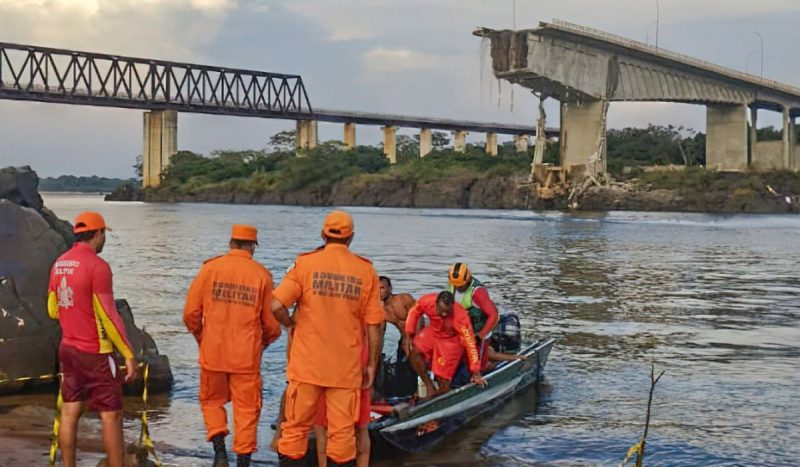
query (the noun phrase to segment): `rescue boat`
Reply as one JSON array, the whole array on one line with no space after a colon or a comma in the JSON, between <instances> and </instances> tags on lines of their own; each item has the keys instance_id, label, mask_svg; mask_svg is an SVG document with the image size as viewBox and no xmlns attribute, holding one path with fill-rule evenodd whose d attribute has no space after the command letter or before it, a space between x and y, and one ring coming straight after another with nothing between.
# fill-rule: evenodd
<instances>
[{"instance_id":1,"label":"rescue boat","mask_svg":"<svg viewBox=\"0 0 800 467\"><path fill-rule=\"evenodd\" d=\"M375 452L400 452L411 453L428 450L473 420L497 409L511 398L536 384L543 376L543 372L551 349L555 342L551 337L534 342L516 353L526 356L526 360L505 361L484 375L487 385L484 389L472 383L421 403L404 402L387 409L387 414L373 420L370 425L369 429ZM373 411L381 408L373 406Z\"/></svg>"}]
</instances>

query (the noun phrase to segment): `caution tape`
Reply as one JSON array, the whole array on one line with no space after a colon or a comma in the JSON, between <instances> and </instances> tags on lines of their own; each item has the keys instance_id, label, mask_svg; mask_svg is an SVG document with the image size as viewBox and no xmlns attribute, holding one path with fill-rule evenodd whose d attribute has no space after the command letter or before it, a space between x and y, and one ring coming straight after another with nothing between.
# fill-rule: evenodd
<instances>
[{"instance_id":1,"label":"caution tape","mask_svg":"<svg viewBox=\"0 0 800 467\"><path fill-rule=\"evenodd\" d=\"M52 467L55 465L56 457L59 445L59 430L60 426L61 410L63 402L62 394L60 388L57 399L56 410L56 414L53 425L53 435L50 448L49 459L49 466Z\"/></svg>"},{"instance_id":2,"label":"caution tape","mask_svg":"<svg viewBox=\"0 0 800 467\"><path fill-rule=\"evenodd\" d=\"M144 446L148 454L152 454L154 458L154 463L156 467L161 467L161 463L158 457L152 438L150 437L147 416L148 387L149 369L149 364L145 364L143 378L143 389L142 398L143 406L141 418L141 428L139 440L140 446Z\"/></svg>"},{"instance_id":3,"label":"caution tape","mask_svg":"<svg viewBox=\"0 0 800 467\"><path fill-rule=\"evenodd\" d=\"M138 367L144 367L143 380L143 390L142 397L143 407L141 417L141 429L139 439L139 445L144 447L149 456L151 453L154 458L153 464L157 467L161 467L162 465L155 449L155 446L149 433L149 428L147 416L149 364L145 363L138 363ZM55 466L56 459L59 446L59 433L61 417L61 411L63 403L63 396L59 387L56 409L56 413L53 425L53 435L50 448L49 461L49 467ZM11 382L21 382L39 379L53 379L63 375L61 373L50 375L44 375L37 377L25 377L21 378L0 380L0 384ZM120 369L126 369L126 365L120 365Z\"/></svg>"},{"instance_id":4,"label":"caution tape","mask_svg":"<svg viewBox=\"0 0 800 467\"><path fill-rule=\"evenodd\" d=\"M639 455L642 451L644 443L644 440L642 440L632 446L628 451L623 461L618 467L624 467L629 461L633 459L633 457Z\"/></svg>"},{"instance_id":5,"label":"caution tape","mask_svg":"<svg viewBox=\"0 0 800 467\"><path fill-rule=\"evenodd\" d=\"M33 381L48 380L52 380L57 378L62 374L59 373L55 374L48 374L37 376L32 376L16 378L4 378L0 379L0 385L12 383Z\"/></svg>"}]
</instances>

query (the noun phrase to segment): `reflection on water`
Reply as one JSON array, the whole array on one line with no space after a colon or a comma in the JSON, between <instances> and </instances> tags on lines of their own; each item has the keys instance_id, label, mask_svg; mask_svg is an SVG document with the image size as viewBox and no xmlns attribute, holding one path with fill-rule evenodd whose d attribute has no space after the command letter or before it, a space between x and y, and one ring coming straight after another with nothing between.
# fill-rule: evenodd
<instances>
[{"instance_id":1,"label":"reflection on water","mask_svg":"<svg viewBox=\"0 0 800 467\"><path fill-rule=\"evenodd\" d=\"M458 464L463 465L608 465L618 463L640 433L649 381L649 359L668 371L657 387L648 451L649 465L790 465L800 458L800 409L795 397L800 378L796 363L800 352L800 265L799 218L786 216L715 216L674 214L618 213L573 216L559 213L353 208L357 231L353 249L373 259L380 273L392 277L396 292L426 293L444 285L448 263L464 259L487 285L501 309L521 314L528 337L550 335L559 339L550 357L537 405L534 392L515 400L494 416L479 422L430 453L391 461L384 465ZM270 206L181 205L104 203L97 197L46 196L46 204L62 217L70 218L83 209L101 210L114 228L104 255L113 266L116 293L129 299L138 323L143 323L172 363L176 383L172 395L154 398L151 433L168 462L179 465L206 465L209 454L197 401L198 379L195 342L181 325L182 304L188 285L203 260L223 252L231 223L248 222L258 226L263 237L256 255L279 280L297 253L318 246L320 225L326 209ZM265 410L260 424L258 461L272 463L276 457L265 449L271 436L270 427L282 389L285 342L283 337L265 354ZM137 400L130 399L127 436L137 433Z\"/></svg>"}]
</instances>

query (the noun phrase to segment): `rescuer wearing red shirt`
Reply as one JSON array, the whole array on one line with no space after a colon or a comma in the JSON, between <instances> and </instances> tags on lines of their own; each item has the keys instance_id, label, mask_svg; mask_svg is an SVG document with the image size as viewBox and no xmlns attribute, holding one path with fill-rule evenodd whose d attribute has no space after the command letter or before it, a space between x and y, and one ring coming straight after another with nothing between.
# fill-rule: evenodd
<instances>
[{"instance_id":1,"label":"rescuer wearing red shirt","mask_svg":"<svg viewBox=\"0 0 800 467\"><path fill-rule=\"evenodd\" d=\"M449 391L450 384L465 351L468 360L473 382L482 386L486 384L480 373L480 360L469 316L461 305L454 303L454 297L450 292L444 291L437 294L433 293L423 296L409 312L404 328L409 337L408 348L411 365L426 385L427 395L432 397ZM429 318L430 325L424 328L417 334L417 324L423 314ZM427 373L429 364L439 387L437 391Z\"/></svg>"},{"instance_id":2,"label":"rescuer wearing red shirt","mask_svg":"<svg viewBox=\"0 0 800 467\"><path fill-rule=\"evenodd\" d=\"M71 248L57 259L51 269L48 291L48 313L51 318L59 320L62 332L59 354L60 369L62 374L60 383L63 400L59 437L64 467L76 466L75 451L78 421L87 400L89 409L99 412L103 428L103 440L109 467L123 467L122 394L122 374L111 354L116 349L125 359L126 371L125 380L130 381L135 374L136 364L121 317L116 308L113 296L111 268L98 254L103 249L107 227L102 216L95 212L83 212L76 218L74 228L75 242Z\"/></svg>"}]
</instances>

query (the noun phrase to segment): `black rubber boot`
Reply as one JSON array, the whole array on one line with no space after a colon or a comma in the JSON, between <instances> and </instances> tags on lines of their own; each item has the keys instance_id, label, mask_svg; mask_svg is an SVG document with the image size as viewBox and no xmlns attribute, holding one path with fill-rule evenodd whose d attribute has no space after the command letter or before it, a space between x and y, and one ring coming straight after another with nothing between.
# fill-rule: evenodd
<instances>
[{"instance_id":1,"label":"black rubber boot","mask_svg":"<svg viewBox=\"0 0 800 467\"><path fill-rule=\"evenodd\" d=\"M237 455L237 461L236 466L239 467L250 467L251 463L251 454L241 454Z\"/></svg>"},{"instance_id":2,"label":"black rubber boot","mask_svg":"<svg viewBox=\"0 0 800 467\"><path fill-rule=\"evenodd\" d=\"M213 445L214 451L214 460L213 467L228 467L229 465L227 453L225 443L225 436L220 434L212 437L211 441Z\"/></svg>"},{"instance_id":3,"label":"black rubber boot","mask_svg":"<svg viewBox=\"0 0 800 467\"><path fill-rule=\"evenodd\" d=\"M355 467L356 464L354 459L350 461L342 463L338 463L334 461L329 457L327 459L327 465L333 467Z\"/></svg>"},{"instance_id":4,"label":"black rubber boot","mask_svg":"<svg viewBox=\"0 0 800 467\"><path fill-rule=\"evenodd\" d=\"M282 454L279 454L279 467L305 467L308 465L305 457L301 459L292 459Z\"/></svg>"}]
</instances>

